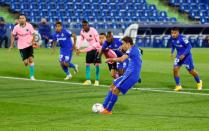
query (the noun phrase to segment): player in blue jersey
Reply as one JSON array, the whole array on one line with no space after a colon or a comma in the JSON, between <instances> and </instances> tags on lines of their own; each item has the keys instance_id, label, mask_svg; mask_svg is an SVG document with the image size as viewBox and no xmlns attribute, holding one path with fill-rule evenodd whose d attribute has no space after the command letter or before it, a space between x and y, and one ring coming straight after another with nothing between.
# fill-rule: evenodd
<instances>
[{"instance_id":1,"label":"player in blue jersey","mask_svg":"<svg viewBox=\"0 0 209 131\"><path fill-rule=\"evenodd\" d=\"M123 54L121 50L120 49L121 44L122 46L122 42L118 39L113 37L112 31L111 33L110 31L107 33L106 40L102 45L102 52L106 52L107 51L110 49L114 51L117 56L117 57L121 57ZM124 69L126 68L128 64L128 60L127 60L123 62L120 62L108 63L108 66L111 73L111 76L114 78L118 78L118 76L120 76L124 73Z\"/></svg>"},{"instance_id":2,"label":"player in blue jersey","mask_svg":"<svg viewBox=\"0 0 209 131\"><path fill-rule=\"evenodd\" d=\"M126 52L123 56L116 58L110 58L105 61L108 62L122 62L126 60L127 59L129 59L129 63L127 68L124 74L120 77L114 80L106 97L103 103L104 110L100 113L103 114L112 114L112 110L118 98L119 93L126 94L128 90L132 87L137 83L140 76L141 69L142 63L141 54L141 50L133 44L133 41L131 37L125 36L122 40L123 43L121 47Z\"/></svg>"},{"instance_id":3,"label":"player in blue jersey","mask_svg":"<svg viewBox=\"0 0 209 131\"><path fill-rule=\"evenodd\" d=\"M60 47L60 59L59 57L60 64L63 70L66 74L66 78L63 80L68 80L72 78L72 76L68 69L68 67L71 68L73 68L75 73L79 72L78 71L78 66L71 63L72 56L73 50L74 48L75 50L76 39L76 35L71 33L71 32L64 29L63 30L62 23L63 22L56 22L55 26L56 30L55 34L53 36L53 51L55 51L56 44L59 43ZM73 37L74 43L72 43L71 37Z\"/></svg>"},{"instance_id":4,"label":"player in blue jersey","mask_svg":"<svg viewBox=\"0 0 209 131\"><path fill-rule=\"evenodd\" d=\"M191 50L192 47L190 43L187 38L186 38L179 33L179 29L176 27L175 27L171 29L171 37L169 41L171 45L171 55L172 59L174 56L174 52L176 48L177 52L174 62L173 70L174 76L174 77L176 84L175 91L179 91L182 90L182 87L180 83L180 73L179 75L180 68L183 64L185 66L188 71L194 78L197 83L197 88L198 90L202 90L202 82L199 77L198 73L194 70L194 66L192 57Z\"/></svg>"}]
</instances>

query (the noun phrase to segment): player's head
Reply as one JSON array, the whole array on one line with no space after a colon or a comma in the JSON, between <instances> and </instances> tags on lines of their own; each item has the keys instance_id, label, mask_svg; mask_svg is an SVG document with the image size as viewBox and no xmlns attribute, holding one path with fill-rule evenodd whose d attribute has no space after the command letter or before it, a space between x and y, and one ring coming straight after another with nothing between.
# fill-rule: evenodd
<instances>
[{"instance_id":1,"label":"player's head","mask_svg":"<svg viewBox=\"0 0 209 131\"><path fill-rule=\"evenodd\" d=\"M85 32L88 32L89 30L89 25L88 21L84 20L82 22L82 27Z\"/></svg>"},{"instance_id":2,"label":"player's head","mask_svg":"<svg viewBox=\"0 0 209 131\"><path fill-rule=\"evenodd\" d=\"M122 43L123 43L121 47L123 51L127 51L129 49L134 45L133 40L131 37L127 36L126 36L122 38Z\"/></svg>"},{"instance_id":3,"label":"player's head","mask_svg":"<svg viewBox=\"0 0 209 131\"><path fill-rule=\"evenodd\" d=\"M104 33L100 33L99 35L100 45L102 45L106 39L106 34Z\"/></svg>"},{"instance_id":4,"label":"player's head","mask_svg":"<svg viewBox=\"0 0 209 131\"><path fill-rule=\"evenodd\" d=\"M62 28L62 22L58 21L55 23L55 28L56 32L61 32Z\"/></svg>"},{"instance_id":5,"label":"player's head","mask_svg":"<svg viewBox=\"0 0 209 131\"><path fill-rule=\"evenodd\" d=\"M109 42L109 43L113 41L113 35L111 31L107 32L107 42Z\"/></svg>"},{"instance_id":6,"label":"player's head","mask_svg":"<svg viewBox=\"0 0 209 131\"><path fill-rule=\"evenodd\" d=\"M26 16L24 14L20 14L19 17L19 24L21 25L25 25L26 21Z\"/></svg>"},{"instance_id":7,"label":"player's head","mask_svg":"<svg viewBox=\"0 0 209 131\"><path fill-rule=\"evenodd\" d=\"M171 29L171 34L172 38L176 39L177 37L178 39L179 33L179 28L177 27L175 27Z\"/></svg>"},{"instance_id":8,"label":"player's head","mask_svg":"<svg viewBox=\"0 0 209 131\"><path fill-rule=\"evenodd\" d=\"M44 18L42 18L41 21L42 24L46 24L47 22L48 21Z\"/></svg>"}]
</instances>

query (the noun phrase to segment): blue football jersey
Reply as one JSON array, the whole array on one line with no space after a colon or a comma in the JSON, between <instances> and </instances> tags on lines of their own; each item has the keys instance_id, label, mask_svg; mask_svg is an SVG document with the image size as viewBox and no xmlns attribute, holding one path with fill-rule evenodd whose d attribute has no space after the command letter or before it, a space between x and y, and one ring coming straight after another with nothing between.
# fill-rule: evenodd
<instances>
[{"instance_id":1,"label":"blue football jersey","mask_svg":"<svg viewBox=\"0 0 209 131\"><path fill-rule=\"evenodd\" d=\"M131 74L136 76L137 78L138 79L140 75L142 60L141 55L141 51L138 47L134 46L133 47L126 51L126 53L128 56L129 61L128 66L124 74L124 75L128 74L127 75L131 73Z\"/></svg>"},{"instance_id":2,"label":"blue football jersey","mask_svg":"<svg viewBox=\"0 0 209 131\"><path fill-rule=\"evenodd\" d=\"M108 49L112 49L117 55L119 57L121 57L123 54L119 49L122 44L122 42L118 39L116 38L115 37L111 43L106 41L104 43L102 46L102 50L104 51Z\"/></svg>"},{"instance_id":3,"label":"blue football jersey","mask_svg":"<svg viewBox=\"0 0 209 131\"><path fill-rule=\"evenodd\" d=\"M192 48L190 43L188 39L185 37L181 35L179 35L178 38L175 39L171 37L169 41L170 43L171 41L171 53L173 54L176 48L177 52L177 57L179 57L181 55L186 55L184 56L192 54L191 53L191 48Z\"/></svg>"},{"instance_id":4,"label":"blue football jersey","mask_svg":"<svg viewBox=\"0 0 209 131\"><path fill-rule=\"evenodd\" d=\"M57 41L60 45L60 53L68 53L72 51L72 48L73 46L71 38L72 34L71 32L64 29L62 29L61 32L56 32L53 36L53 41Z\"/></svg>"}]
</instances>

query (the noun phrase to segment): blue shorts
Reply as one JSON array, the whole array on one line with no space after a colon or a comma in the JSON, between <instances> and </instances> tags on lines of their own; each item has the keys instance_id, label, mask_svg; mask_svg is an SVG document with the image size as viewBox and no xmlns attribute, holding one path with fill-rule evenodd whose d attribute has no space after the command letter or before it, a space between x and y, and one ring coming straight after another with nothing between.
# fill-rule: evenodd
<instances>
[{"instance_id":1,"label":"blue shorts","mask_svg":"<svg viewBox=\"0 0 209 131\"><path fill-rule=\"evenodd\" d=\"M117 62L117 69L122 69L126 70L128 66L128 60L123 61L125 62Z\"/></svg>"},{"instance_id":2,"label":"blue shorts","mask_svg":"<svg viewBox=\"0 0 209 131\"><path fill-rule=\"evenodd\" d=\"M113 81L114 86L115 86L123 93L121 94L126 94L128 90L134 86L138 81L138 77L137 76L130 73L129 75L122 75L122 76L118 78Z\"/></svg>"},{"instance_id":3,"label":"blue shorts","mask_svg":"<svg viewBox=\"0 0 209 131\"><path fill-rule=\"evenodd\" d=\"M193 58L192 60L192 55L189 55L187 56L182 60L180 62L179 57L176 57L174 61L174 67L176 67L185 66L188 71L190 71L194 69Z\"/></svg>"},{"instance_id":4,"label":"blue shorts","mask_svg":"<svg viewBox=\"0 0 209 131\"><path fill-rule=\"evenodd\" d=\"M60 56L59 61L61 62L70 63L72 58L72 52L68 52L70 53L60 53Z\"/></svg>"}]
</instances>

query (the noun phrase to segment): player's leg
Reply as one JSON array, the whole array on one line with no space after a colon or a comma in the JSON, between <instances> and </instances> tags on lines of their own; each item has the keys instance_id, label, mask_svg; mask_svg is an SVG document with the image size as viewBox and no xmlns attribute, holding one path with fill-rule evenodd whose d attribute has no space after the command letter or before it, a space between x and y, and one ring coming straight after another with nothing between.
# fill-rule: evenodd
<instances>
[{"instance_id":1,"label":"player's leg","mask_svg":"<svg viewBox=\"0 0 209 131\"><path fill-rule=\"evenodd\" d=\"M187 57L187 58L184 63L184 64L186 67L188 71L194 78L197 83L197 88L198 90L202 90L202 81L201 81L199 76L197 72L197 71L194 70L194 66L192 56L191 56Z\"/></svg>"},{"instance_id":2,"label":"player's leg","mask_svg":"<svg viewBox=\"0 0 209 131\"><path fill-rule=\"evenodd\" d=\"M9 37L5 36L5 48L8 48L9 46L8 42L8 38Z\"/></svg>"},{"instance_id":3,"label":"player's leg","mask_svg":"<svg viewBox=\"0 0 209 131\"><path fill-rule=\"evenodd\" d=\"M118 99L118 95L120 94L120 90L116 87L113 85L111 87L111 91L109 91L107 97L109 97L109 102L108 102L106 107L104 107L104 111L101 112L101 114L112 114L112 110L114 106Z\"/></svg>"},{"instance_id":4,"label":"player's leg","mask_svg":"<svg viewBox=\"0 0 209 131\"><path fill-rule=\"evenodd\" d=\"M24 64L26 66L30 65L29 66L29 70L30 78L31 80L35 80L34 75L34 67L33 52L33 47L31 46L24 49L21 49L19 50Z\"/></svg>"},{"instance_id":5,"label":"player's leg","mask_svg":"<svg viewBox=\"0 0 209 131\"><path fill-rule=\"evenodd\" d=\"M103 107L106 108L107 108L107 107L112 95L112 91L114 87L113 83L110 87L110 89L107 94L103 103Z\"/></svg>"},{"instance_id":6,"label":"player's leg","mask_svg":"<svg viewBox=\"0 0 209 131\"><path fill-rule=\"evenodd\" d=\"M124 74L124 69L118 69L118 75L121 76Z\"/></svg>"},{"instance_id":7,"label":"player's leg","mask_svg":"<svg viewBox=\"0 0 209 131\"><path fill-rule=\"evenodd\" d=\"M72 56L73 52L71 51L69 55L69 59L68 66L69 68L73 68L74 70L74 74L78 73L78 65L76 64L74 64L70 61L72 60Z\"/></svg>"},{"instance_id":8,"label":"player's leg","mask_svg":"<svg viewBox=\"0 0 209 131\"><path fill-rule=\"evenodd\" d=\"M96 76L94 84L94 86L99 86L100 70L101 59L102 58L97 55L99 55L98 51L94 51L94 61L96 72L95 71L96 75L94 76Z\"/></svg>"},{"instance_id":9,"label":"player's leg","mask_svg":"<svg viewBox=\"0 0 209 131\"><path fill-rule=\"evenodd\" d=\"M72 78L72 77L68 69L68 63L66 62L68 58L68 56L63 55L65 54L60 54L60 58L59 59L61 68L62 68L66 75L66 78L63 80L67 80Z\"/></svg>"},{"instance_id":10,"label":"player's leg","mask_svg":"<svg viewBox=\"0 0 209 131\"><path fill-rule=\"evenodd\" d=\"M194 78L197 83L197 88L198 90L202 90L202 80L200 80L199 76L197 72L197 70L196 72L193 68L192 70L188 70L189 72Z\"/></svg>"},{"instance_id":11,"label":"player's leg","mask_svg":"<svg viewBox=\"0 0 209 131\"><path fill-rule=\"evenodd\" d=\"M100 63L96 63L95 66L96 72L96 76L94 86L99 86L99 82L100 74Z\"/></svg>"},{"instance_id":12,"label":"player's leg","mask_svg":"<svg viewBox=\"0 0 209 131\"><path fill-rule=\"evenodd\" d=\"M176 86L174 90L176 91L180 91L182 88L180 82L180 72L179 74L180 70L180 66L175 66L173 69L174 81L175 79Z\"/></svg>"},{"instance_id":13,"label":"player's leg","mask_svg":"<svg viewBox=\"0 0 209 131\"><path fill-rule=\"evenodd\" d=\"M90 65L92 63L94 63L95 53L94 55L94 50L87 52L86 57L86 81L84 81L83 85L91 85L91 81L90 78L91 74Z\"/></svg>"},{"instance_id":14,"label":"player's leg","mask_svg":"<svg viewBox=\"0 0 209 131\"><path fill-rule=\"evenodd\" d=\"M30 74L30 78L31 80L35 80L34 73L34 63L33 56L31 56L28 58L29 70Z\"/></svg>"}]
</instances>

